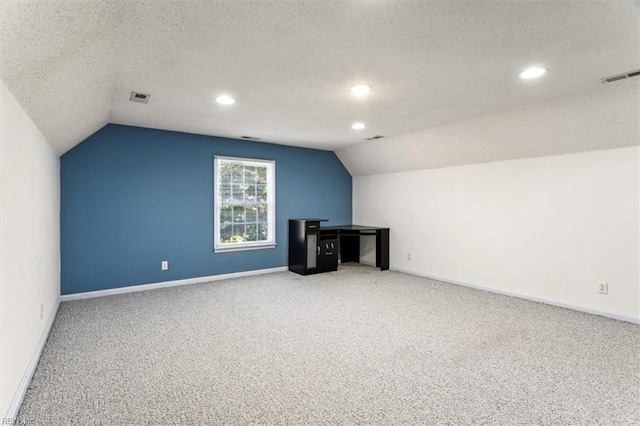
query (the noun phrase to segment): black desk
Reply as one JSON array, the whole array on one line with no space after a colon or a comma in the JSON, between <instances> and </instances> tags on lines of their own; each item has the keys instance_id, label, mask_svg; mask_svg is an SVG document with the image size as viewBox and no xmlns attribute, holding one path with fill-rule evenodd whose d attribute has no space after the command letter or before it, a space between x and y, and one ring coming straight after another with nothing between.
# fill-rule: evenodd
<instances>
[{"instance_id":1,"label":"black desk","mask_svg":"<svg viewBox=\"0 0 640 426\"><path fill-rule=\"evenodd\" d=\"M360 258L360 236L367 236L371 235L376 237L376 266L383 270L389 270L389 228L355 225L344 225L340 226L334 226L320 227L320 239L326 239L335 238L339 239L340 253L341 262L359 262Z\"/></svg>"}]
</instances>

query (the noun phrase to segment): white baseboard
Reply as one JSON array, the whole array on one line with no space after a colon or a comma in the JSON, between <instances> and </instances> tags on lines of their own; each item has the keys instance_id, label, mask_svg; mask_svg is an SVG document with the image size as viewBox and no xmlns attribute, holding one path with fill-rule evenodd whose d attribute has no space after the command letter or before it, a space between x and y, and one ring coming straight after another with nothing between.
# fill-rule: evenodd
<instances>
[{"instance_id":1,"label":"white baseboard","mask_svg":"<svg viewBox=\"0 0 640 426\"><path fill-rule=\"evenodd\" d=\"M181 286L228 279L288 271L288 266L272 268L225 274L185 279L154 283L110 289L87 292L70 294L61 296L61 301L67 301L92 298L120 294L150 290L168 287Z\"/></svg>"},{"instance_id":2,"label":"white baseboard","mask_svg":"<svg viewBox=\"0 0 640 426\"><path fill-rule=\"evenodd\" d=\"M18 413L37 366L55 320L61 302L60 297L56 302L49 317L42 333L40 337L34 352L8 410L3 420L8 419L13 420L17 419ZM13 424L20 424L17 421Z\"/></svg>"},{"instance_id":3,"label":"white baseboard","mask_svg":"<svg viewBox=\"0 0 640 426\"><path fill-rule=\"evenodd\" d=\"M487 286L468 283L437 276L419 273L399 268L393 267L389 269L396 271L448 283L476 289L518 298L559 307L565 308L628 322L640 324L640 317L633 317L596 309L580 305L570 304L549 299L541 298L519 293L500 290L492 288Z\"/></svg>"}]
</instances>

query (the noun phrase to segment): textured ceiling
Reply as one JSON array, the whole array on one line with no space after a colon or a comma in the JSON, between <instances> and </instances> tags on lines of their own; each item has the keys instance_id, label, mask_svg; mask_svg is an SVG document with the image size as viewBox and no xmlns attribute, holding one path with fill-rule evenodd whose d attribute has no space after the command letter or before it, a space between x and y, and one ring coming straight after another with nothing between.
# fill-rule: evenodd
<instances>
[{"instance_id":1,"label":"textured ceiling","mask_svg":"<svg viewBox=\"0 0 640 426\"><path fill-rule=\"evenodd\" d=\"M335 152L353 177L405 171L418 170L581 152L602 149L612 149L640 144L640 77L605 85L600 85L597 89L581 95L575 95L521 108L488 114L387 139L382 139L340 149Z\"/></svg>"},{"instance_id":2,"label":"textured ceiling","mask_svg":"<svg viewBox=\"0 0 640 426\"><path fill-rule=\"evenodd\" d=\"M236 138L246 135L261 137L263 141L331 150L345 149L377 134L395 137L479 116L529 106L601 89L600 77L640 68L638 36L638 10L636 2L391 2L126 2L13 2L1 1L2 44L1 77L58 152L64 153L108 122ZM519 81L516 73L533 64L549 67L548 75L536 81ZM361 81L373 85L373 93L365 100L354 99L349 92L350 85ZM223 91L238 99L234 106L219 106L212 99ZM131 90L152 94L147 105L128 102ZM361 132L349 128L353 121L364 121L368 127Z\"/></svg>"}]
</instances>

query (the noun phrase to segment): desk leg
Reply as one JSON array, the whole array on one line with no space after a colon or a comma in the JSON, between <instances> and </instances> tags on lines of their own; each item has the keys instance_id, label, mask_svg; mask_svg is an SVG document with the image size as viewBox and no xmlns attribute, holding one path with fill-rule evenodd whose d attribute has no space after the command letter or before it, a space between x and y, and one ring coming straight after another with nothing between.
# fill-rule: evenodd
<instances>
[{"instance_id":1,"label":"desk leg","mask_svg":"<svg viewBox=\"0 0 640 426\"><path fill-rule=\"evenodd\" d=\"M389 270L389 229L376 231L376 266L383 270Z\"/></svg>"}]
</instances>

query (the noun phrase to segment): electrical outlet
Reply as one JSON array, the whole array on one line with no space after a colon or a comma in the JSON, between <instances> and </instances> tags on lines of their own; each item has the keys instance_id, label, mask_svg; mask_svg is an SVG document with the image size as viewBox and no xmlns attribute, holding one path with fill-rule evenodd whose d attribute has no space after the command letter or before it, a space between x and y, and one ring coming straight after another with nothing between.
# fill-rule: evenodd
<instances>
[{"instance_id":1,"label":"electrical outlet","mask_svg":"<svg viewBox=\"0 0 640 426\"><path fill-rule=\"evenodd\" d=\"M603 281L599 281L598 284L598 293L601 294L608 294L608 283Z\"/></svg>"},{"instance_id":2,"label":"electrical outlet","mask_svg":"<svg viewBox=\"0 0 640 426\"><path fill-rule=\"evenodd\" d=\"M162 261L161 264L161 270L165 271L169 269L168 262L169 261Z\"/></svg>"},{"instance_id":3,"label":"electrical outlet","mask_svg":"<svg viewBox=\"0 0 640 426\"><path fill-rule=\"evenodd\" d=\"M43 319L43 304L41 304L40 307L40 319Z\"/></svg>"},{"instance_id":4,"label":"electrical outlet","mask_svg":"<svg viewBox=\"0 0 640 426\"><path fill-rule=\"evenodd\" d=\"M407 253L407 260L411 261L412 260L411 255L411 253Z\"/></svg>"}]
</instances>

